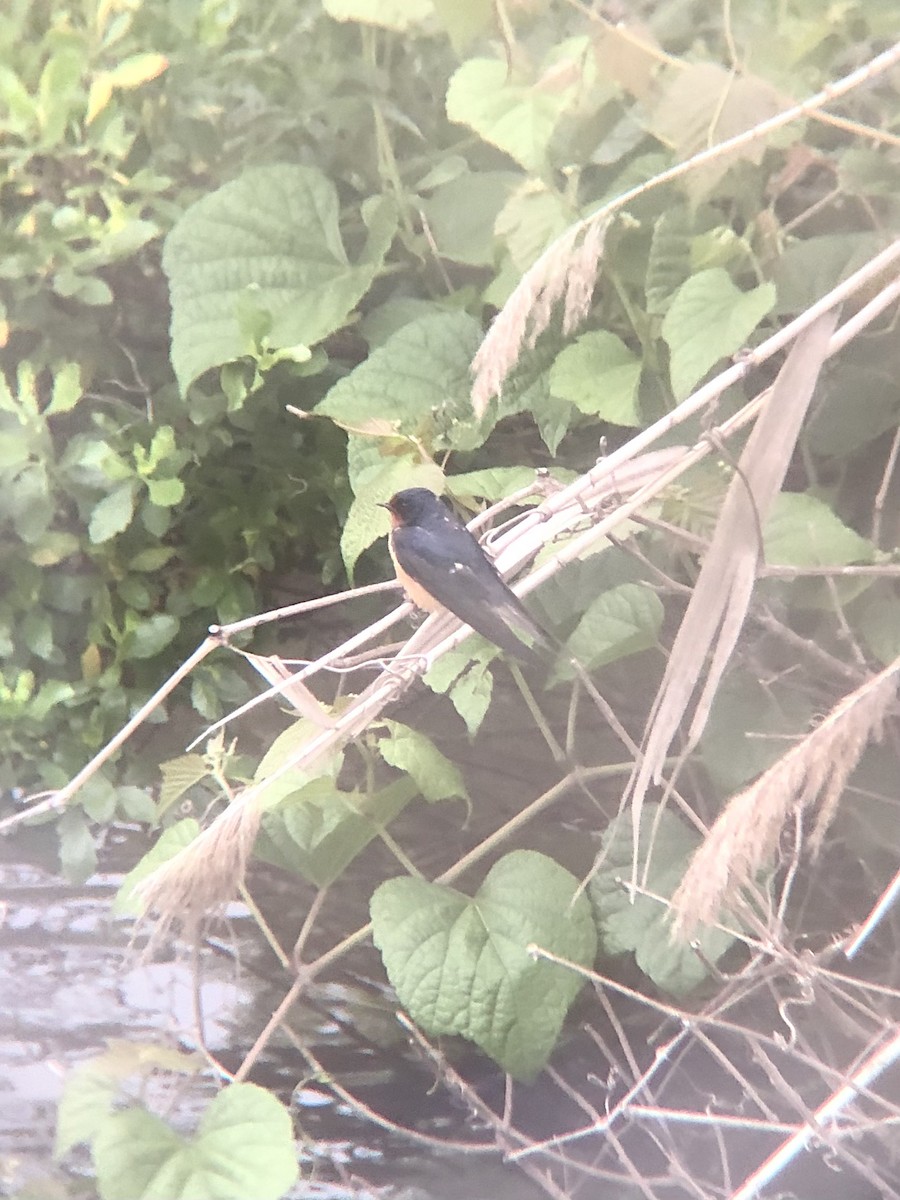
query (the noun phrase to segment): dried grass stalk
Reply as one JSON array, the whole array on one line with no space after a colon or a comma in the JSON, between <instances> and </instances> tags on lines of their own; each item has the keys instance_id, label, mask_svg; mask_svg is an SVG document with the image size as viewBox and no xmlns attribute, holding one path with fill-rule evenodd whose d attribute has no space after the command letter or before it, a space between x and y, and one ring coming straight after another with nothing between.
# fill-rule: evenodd
<instances>
[{"instance_id":1,"label":"dried grass stalk","mask_svg":"<svg viewBox=\"0 0 900 1200\"><path fill-rule=\"evenodd\" d=\"M606 234L612 219L605 219L591 223L573 256L569 270L565 277L565 300L563 322L563 332L567 337L580 325L590 310L594 287L597 280L599 265L604 249Z\"/></svg>"},{"instance_id":2,"label":"dried grass stalk","mask_svg":"<svg viewBox=\"0 0 900 1200\"><path fill-rule=\"evenodd\" d=\"M310 689L297 676L298 672L290 670L278 655L263 656L243 651L243 656L271 686L275 693L280 696L300 714L321 728L334 728L336 720Z\"/></svg>"},{"instance_id":3,"label":"dried grass stalk","mask_svg":"<svg viewBox=\"0 0 900 1200\"><path fill-rule=\"evenodd\" d=\"M410 672L384 673L364 691L330 728L317 732L277 769L264 779L246 787L218 817L189 845L147 877L138 892L145 914L155 913L158 923L156 936L177 921L192 926L206 915L216 912L233 897L235 889L243 878L260 824L264 792L272 783L297 769L311 767L321 758L358 734L409 685L416 673ZM424 626L413 636L424 641L439 639L440 624L436 621L429 630ZM423 645L423 660L428 657Z\"/></svg>"},{"instance_id":4,"label":"dried grass stalk","mask_svg":"<svg viewBox=\"0 0 900 1200\"><path fill-rule=\"evenodd\" d=\"M897 697L900 657L877 675L840 701L825 719L745 790L732 798L700 846L672 900L673 935L686 939L699 924L715 924L722 912L734 908L741 889L751 884L761 870L774 861L783 824L794 809L806 810L818 803L809 843L812 854L818 853L826 831L835 814L847 780L870 740L880 740L886 715Z\"/></svg>"},{"instance_id":5,"label":"dried grass stalk","mask_svg":"<svg viewBox=\"0 0 900 1200\"><path fill-rule=\"evenodd\" d=\"M238 802L228 809L188 846L167 863L152 873L136 890L144 915L155 912L158 918L151 942L158 943L177 920L190 933L202 922L218 913L233 896L237 881L243 880L262 816L257 804Z\"/></svg>"},{"instance_id":6,"label":"dried grass stalk","mask_svg":"<svg viewBox=\"0 0 900 1200\"><path fill-rule=\"evenodd\" d=\"M612 215L604 213L595 219L573 225L550 246L525 273L473 360L476 381L473 393L473 406L479 415L483 414L491 397L500 393L503 382L514 367L523 344L532 349L550 322L557 303L564 297L564 331L567 335L579 324L589 309L606 232Z\"/></svg>"},{"instance_id":7,"label":"dried grass stalk","mask_svg":"<svg viewBox=\"0 0 900 1200\"><path fill-rule=\"evenodd\" d=\"M650 715L643 756L629 791L636 830L643 800L651 781L659 782L668 751L694 694L702 683L684 753L696 744L704 728L712 701L735 645L747 613L761 553L760 529L781 486L837 320L835 311L822 316L799 337L783 367L744 450L728 492L690 602L678 632Z\"/></svg>"}]
</instances>

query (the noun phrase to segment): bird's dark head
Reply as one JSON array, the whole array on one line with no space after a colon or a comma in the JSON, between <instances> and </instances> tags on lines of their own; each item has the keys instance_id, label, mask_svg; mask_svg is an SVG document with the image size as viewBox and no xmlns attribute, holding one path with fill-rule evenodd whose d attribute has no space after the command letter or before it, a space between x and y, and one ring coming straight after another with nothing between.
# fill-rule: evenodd
<instances>
[{"instance_id":1,"label":"bird's dark head","mask_svg":"<svg viewBox=\"0 0 900 1200\"><path fill-rule=\"evenodd\" d=\"M436 517L444 516L448 510L438 496L427 488L416 487L403 490L397 493L386 503L382 505L389 511L393 526L421 525Z\"/></svg>"}]
</instances>

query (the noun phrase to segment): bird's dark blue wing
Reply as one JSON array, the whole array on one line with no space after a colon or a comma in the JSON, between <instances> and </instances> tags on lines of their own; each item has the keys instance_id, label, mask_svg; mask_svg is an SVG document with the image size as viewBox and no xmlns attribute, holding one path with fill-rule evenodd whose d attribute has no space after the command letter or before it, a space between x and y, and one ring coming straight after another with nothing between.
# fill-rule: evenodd
<instances>
[{"instance_id":1,"label":"bird's dark blue wing","mask_svg":"<svg viewBox=\"0 0 900 1200\"><path fill-rule=\"evenodd\" d=\"M530 615L517 597L506 584L470 533L451 519L450 523L442 521L433 528L419 525L398 527L392 532L392 550L400 575L405 574L441 605L496 645L528 662L533 662L536 656L534 646L546 651L552 647L551 640Z\"/></svg>"}]
</instances>

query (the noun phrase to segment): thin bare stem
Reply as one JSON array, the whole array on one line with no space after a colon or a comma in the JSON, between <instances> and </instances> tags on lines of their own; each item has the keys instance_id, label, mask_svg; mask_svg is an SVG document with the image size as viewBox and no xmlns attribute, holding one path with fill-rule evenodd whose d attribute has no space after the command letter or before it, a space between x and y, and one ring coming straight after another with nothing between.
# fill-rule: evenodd
<instances>
[{"instance_id":1,"label":"thin bare stem","mask_svg":"<svg viewBox=\"0 0 900 1200\"><path fill-rule=\"evenodd\" d=\"M758 1195L764 1187L779 1176L808 1146L812 1140L823 1133L847 1107L857 1099L861 1090L869 1085L900 1058L900 1034L896 1034L886 1045L874 1051L847 1083L835 1091L812 1115L812 1119L796 1132L734 1191L730 1200L750 1200Z\"/></svg>"},{"instance_id":2,"label":"thin bare stem","mask_svg":"<svg viewBox=\"0 0 900 1200\"><path fill-rule=\"evenodd\" d=\"M164 683L101 750L61 789L55 792L46 800L24 811L0 821L0 832L45 813L63 808L117 751L144 722L147 718L173 691L219 644L215 638L209 637L198 648Z\"/></svg>"}]
</instances>

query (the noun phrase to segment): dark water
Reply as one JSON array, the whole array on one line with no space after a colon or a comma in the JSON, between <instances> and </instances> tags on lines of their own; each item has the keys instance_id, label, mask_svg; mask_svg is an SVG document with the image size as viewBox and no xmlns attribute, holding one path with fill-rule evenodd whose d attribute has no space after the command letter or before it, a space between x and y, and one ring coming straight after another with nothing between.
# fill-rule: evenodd
<instances>
[{"instance_id":1,"label":"dark water","mask_svg":"<svg viewBox=\"0 0 900 1200\"><path fill-rule=\"evenodd\" d=\"M130 919L112 917L110 907L125 869L100 872L83 886L68 886L45 865L7 861L0 866L0 1014L0 1195L14 1196L23 1189L43 1200L88 1170L87 1154L76 1150L60 1164L52 1163L57 1109L67 1072L104 1051L117 1038L192 1051L197 1048L196 995L201 998L205 1047L226 1067L235 1070L289 984L242 903L233 903L195 956L190 946L174 940L147 960ZM430 1150L426 1155L402 1136L378 1127L310 1076L301 1056L278 1036L249 1078L271 1089L292 1106L301 1135L299 1147L303 1178L292 1195L337 1199L389 1188L405 1195L471 1196L473 1187L487 1186L494 1197L539 1195L516 1173L481 1154L474 1163ZM291 1014L291 1027L347 1087L396 1123L439 1135L453 1124L465 1138L465 1115L432 1090L433 1079L423 1072L410 1074L401 1054L389 1048L401 1035L388 1004L373 987L350 979L312 986L301 1008ZM188 1130L218 1089L210 1074L185 1080L177 1076L164 1106L177 1102L176 1124ZM107 858L128 860L141 850L134 835L123 835Z\"/></svg>"}]
</instances>

